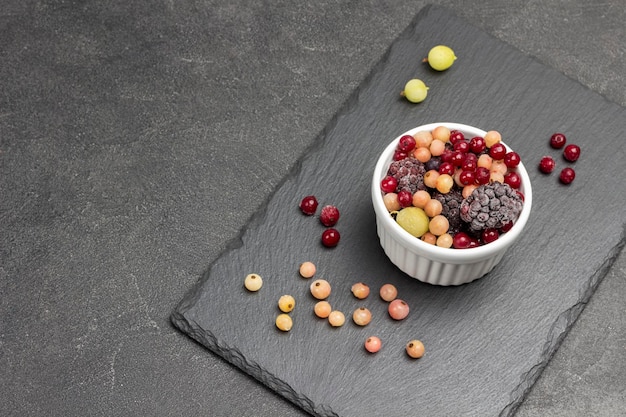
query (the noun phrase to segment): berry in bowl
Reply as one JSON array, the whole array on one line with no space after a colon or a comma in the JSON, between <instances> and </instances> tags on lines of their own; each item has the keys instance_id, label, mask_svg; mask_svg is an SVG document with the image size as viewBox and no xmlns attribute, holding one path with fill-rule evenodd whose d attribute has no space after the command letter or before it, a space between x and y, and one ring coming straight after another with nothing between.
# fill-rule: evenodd
<instances>
[{"instance_id":1,"label":"berry in bowl","mask_svg":"<svg viewBox=\"0 0 626 417\"><path fill-rule=\"evenodd\" d=\"M532 203L532 191L529 177L519 155L506 145L497 131L486 131L467 125L455 123L433 123L414 128L400 135L386 147L377 161L372 181L372 197L380 243L391 262L408 275L426 283L445 286L465 284L484 276L500 262L506 251L520 235L529 217Z\"/></svg>"}]
</instances>

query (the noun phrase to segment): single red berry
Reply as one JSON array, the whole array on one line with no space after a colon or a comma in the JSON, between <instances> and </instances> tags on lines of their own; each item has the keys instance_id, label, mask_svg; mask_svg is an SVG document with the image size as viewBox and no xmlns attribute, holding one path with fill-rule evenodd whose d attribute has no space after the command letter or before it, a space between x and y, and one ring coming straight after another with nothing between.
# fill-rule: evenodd
<instances>
[{"instance_id":1,"label":"single red berry","mask_svg":"<svg viewBox=\"0 0 626 417\"><path fill-rule=\"evenodd\" d=\"M450 162L442 162L440 165L438 170L439 174L444 174L453 175L455 171L455 169L454 165Z\"/></svg>"},{"instance_id":2,"label":"single red berry","mask_svg":"<svg viewBox=\"0 0 626 417\"><path fill-rule=\"evenodd\" d=\"M327 205L322 208L320 215L320 220L323 225L327 227L330 227L335 225L339 219L340 215L339 211L336 206L331 205Z\"/></svg>"},{"instance_id":3,"label":"single red berry","mask_svg":"<svg viewBox=\"0 0 626 417\"><path fill-rule=\"evenodd\" d=\"M521 161L521 158L518 153L514 152L515 151L510 151L505 154L504 161L505 165L509 168L514 168L518 166Z\"/></svg>"},{"instance_id":4,"label":"single red berry","mask_svg":"<svg viewBox=\"0 0 626 417\"><path fill-rule=\"evenodd\" d=\"M473 248L477 247L481 245L480 241L476 238L470 238L470 241L469 248Z\"/></svg>"},{"instance_id":5,"label":"single red berry","mask_svg":"<svg viewBox=\"0 0 626 417\"><path fill-rule=\"evenodd\" d=\"M563 155L565 159L571 162L574 162L579 159L580 153L580 148L578 145L570 144L565 147L565 148L563 152Z\"/></svg>"},{"instance_id":6,"label":"single red berry","mask_svg":"<svg viewBox=\"0 0 626 417\"><path fill-rule=\"evenodd\" d=\"M453 151L451 162L456 167L461 167L463 163L465 158L465 154L459 151Z\"/></svg>"},{"instance_id":7,"label":"single red berry","mask_svg":"<svg viewBox=\"0 0 626 417\"><path fill-rule=\"evenodd\" d=\"M464 160L461 166L462 171L463 170L472 171L476 171L478 158L474 153L468 153L466 154L465 155Z\"/></svg>"},{"instance_id":8,"label":"single red berry","mask_svg":"<svg viewBox=\"0 0 626 417\"><path fill-rule=\"evenodd\" d=\"M475 173L475 181L477 185L483 185L489 183L489 182L491 175L490 170L484 167L477 167Z\"/></svg>"},{"instance_id":9,"label":"single red berry","mask_svg":"<svg viewBox=\"0 0 626 417\"><path fill-rule=\"evenodd\" d=\"M303 214L307 215L311 215L315 214L316 211L318 206L318 202L315 196L311 195L307 196L305 196L301 201L299 206Z\"/></svg>"},{"instance_id":10,"label":"single red berry","mask_svg":"<svg viewBox=\"0 0 626 417\"><path fill-rule=\"evenodd\" d=\"M453 157L454 153L455 152L450 149L445 149L441 156L440 155L441 162L452 162Z\"/></svg>"},{"instance_id":11,"label":"single red berry","mask_svg":"<svg viewBox=\"0 0 626 417\"><path fill-rule=\"evenodd\" d=\"M416 142L414 137L410 135L403 135L399 140L397 147L397 151L398 150L407 154L412 151L415 147L416 146Z\"/></svg>"},{"instance_id":12,"label":"single red berry","mask_svg":"<svg viewBox=\"0 0 626 417\"><path fill-rule=\"evenodd\" d=\"M565 145L566 141L566 137L564 134L560 133L555 133L551 136L550 141L550 143L551 147L555 149L559 149L563 147Z\"/></svg>"},{"instance_id":13,"label":"single red berry","mask_svg":"<svg viewBox=\"0 0 626 417\"><path fill-rule=\"evenodd\" d=\"M504 233L505 233L511 230L514 224L512 221L503 225L500 229L501 232Z\"/></svg>"},{"instance_id":14,"label":"single red berry","mask_svg":"<svg viewBox=\"0 0 626 417\"><path fill-rule=\"evenodd\" d=\"M396 161L402 160L406 158L407 158L408 154L399 150L396 150L393 155L393 160Z\"/></svg>"},{"instance_id":15,"label":"single red berry","mask_svg":"<svg viewBox=\"0 0 626 417\"><path fill-rule=\"evenodd\" d=\"M403 190L398 193L398 201L401 207L406 208L404 207L408 207L412 205L412 200L413 198L411 192L406 190Z\"/></svg>"},{"instance_id":16,"label":"single red berry","mask_svg":"<svg viewBox=\"0 0 626 417\"><path fill-rule=\"evenodd\" d=\"M453 145L458 142L464 141L465 139L464 134L461 132L457 130L452 130L450 134L450 136L449 140L451 143Z\"/></svg>"},{"instance_id":17,"label":"single red berry","mask_svg":"<svg viewBox=\"0 0 626 417\"><path fill-rule=\"evenodd\" d=\"M486 244L493 242L499 238L499 231L493 228L489 228L487 229L486 229L482 232L481 237L482 241Z\"/></svg>"},{"instance_id":18,"label":"single red berry","mask_svg":"<svg viewBox=\"0 0 626 417\"><path fill-rule=\"evenodd\" d=\"M559 178L562 183L567 185L571 183L575 178L575 170L570 167L565 167L561 172Z\"/></svg>"},{"instance_id":19,"label":"single red berry","mask_svg":"<svg viewBox=\"0 0 626 417\"><path fill-rule=\"evenodd\" d=\"M453 145L453 149L458 152L460 152L464 154L469 152L469 143L466 141L465 140L457 142Z\"/></svg>"},{"instance_id":20,"label":"single red berry","mask_svg":"<svg viewBox=\"0 0 626 417\"><path fill-rule=\"evenodd\" d=\"M476 179L475 177L475 173L476 172L472 171L463 170L460 175L459 178L459 182L464 185L467 185L474 184Z\"/></svg>"},{"instance_id":21,"label":"single red berry","mask_svg":"<svg viewBox=\"0 0 626 417\"><path fill-rule=\"evenodd\" d=\"M477 136L478 137L474 137L469 141L470 149L474 154L481 154L486 148L486 144L484 138Z\"/></svg>"},{"instance_id":22,"label":"single red berry","mask_svg":"<svg viewBox=\"0 0 626 417\"><path fill-rule=\"evenodd\" d=\"M453 240L453 247L456 249L465 249L470 247L472 243L472 240L470 236L463 232L459 232L454 235Z\"/></svg>"},{"instance_id":23,"label":"single red berry","mask_svg":"<svg viewBox=\"0 0 626 417\"><path fill-rule=\"evenodd\" d=\"M396 192L395 191L397 187L397 180L392 176L387 176L381 180L381 190L386 193Z\"/></svg>"},{"instance_id":24,"label":"single red berry","mask_svg":"<svg viewBox=\"0 0 626 417\"><path fill-rule=\"evenodd\" d=\"M495 144L489 149L489 155L495 160L503 160L507 152L505 145L499 142Z\"/></svg>"},{"instance_id":25,"label":"single red berry","mask_svg":"<svg viewBox=\"0 0 626 417\"><path fill-rule=\"evenodd\" d=\"M323 231L321 239L323 245L327 247L334 247L338 244L340 239L340 235L338 231L334 228L330 228Z\"/></svg>"},{"instance_id":26,"label":"single red berry","mask_svg":"<svg viewBox=\"0 0 626 417\"><path fill-rule=\"evenodd\" d=\"M514 189L519 189L521 186L521 178L519 174L517 172L511 171L504 175L504 182L510 186Z\"/></svg>"},{"instance_id":27,"label":"single red berry","mask_svg":"<svg viewBox=\"0 0 626 417\"><path fill-rule=\"evenodd\" d=\"M553 158L549 156L545 156L540 160L539 167L540 171L543 173L548 174L552 172L555 168L556 164Z\"/></svg>"}]
</instances>

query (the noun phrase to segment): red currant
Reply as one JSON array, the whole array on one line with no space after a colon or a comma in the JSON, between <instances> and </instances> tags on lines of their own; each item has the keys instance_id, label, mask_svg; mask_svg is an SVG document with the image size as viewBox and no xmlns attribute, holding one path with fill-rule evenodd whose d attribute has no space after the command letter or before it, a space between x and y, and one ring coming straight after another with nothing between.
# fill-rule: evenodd
<instances>
[{"instance_id":1,"label":"red currant","mask_svg":"<svg viewBox=\"0 0 626 417\"><path fill-rule=\"evenodd\" d=\"M574 162L579 159L580 153L580 148L578 145L570 144L565 147L565 148L563 152L563 155L565 159L571 162Z\"/></svg>"},{"instance_id":2,"label":"red currant","mask_svg":"<svg viewBox=\"0 0 626 417\"><path fill-rule=\"evenodd\" d=\"M307 196L305 196L301 201L300 205L299 206L303 214L307 215L311 215L315 214L316 211L318 206L318 202L315 196L311 195Z\"/></svg>"},{"instance_id":3,"label":"red currant","mask_svg":"<svg viewBox=\"0 0 626 417\"><path fill-rule=\"evenodd\" d=\"M453 151L451 163L456 167L461 167L465 158L465 154L459 151Z\"/></svg>"},{"instance_id":4,"label":"red currant","mask_svg":"<svg viewBox=\"0 0 626 417\"><path fill-rule=\"evenodd\" d=\"M477 166L478 157L473 153L467 153L465 156L463 163L461 166L461 170L475 171Z\"/></svg>"},{"instance_id":5,"label":"red currant","mask_svg":"<svg viewBox=\"0 0 626 417\"><path fill-rule=\"evenodd\" d=\"M333 228L327 228L322 234L321 240L323 245L327 247L334 247L339 243L340 237L339 231Z\"/></svg>"},{"instance_id":6,"label":"red currant","mask_svg":"<svg viewBox=\"0 0 626 417\"><path fill-rule=\"evenodd\" d=\"M486 244L493 242L499 238L499 233L496 229L492 228L488 228L483 231L481 235L482 241Z\"/></svg>"},{"instance_id":7,"label":"red currant","mask_svg":"<svg viewBox=\"0 0 626 417\"><path fill-rule=\"evenodd\" d=\"M449 140L451 143L453 145L458 142L464 141L465 139L464 134L461 132L457 130L452 130L450 134L450 136Z\"/></svg>"},{"instance_id":8,"label":"red currant","mask_svg":"<svg viewBox=\"0 0 626 417\"><path fill-rule=\"evenodd\" d=\"M410 207L412 204L412 200L413 198L411 192L406 190L403 190L398 193L398 201L401 207L405 208L406 207Z\"/></svg>"},{"instance_id":9,"label":"red currant","mask_svg":"<svg viewBox=\"0 0 626 417\"><path fill-rule=\"evenodd\" d=\"M512 221L503 225L500 229L501 232L504 233L505 233L511 230L514 224Z\"/></svg>"},{"instance_id":10,"label":"red currant","mask_svg":"<svg viewBox=\"0 0 626 417\"><path fill-rule=\"evenodd\" d=\"M327 205L322 208L320 215L320 220L323 225L329 227L334 226L340 218L340 214L338 208L331 205Z\"/></svg>"},{"instance_id":11,"label":"red currant","mask_svg":"<svg viewBox=\"0 0 626 417\"><path fill-rule=\"evenodd\" d=\"M410 135L403 135L399 140L397 147L397 151L398 150L407 154L413 150L414 149L416 145L416 141L414 137Z\"/></svg>"},{"instance_id":12,"label":"red currant","mask_svg":"<svg viewBox=\"0 0 626 417\"><path fill-rule=\"evenodd\" d=\"M476 172L472 171L463 170L460 175L459 178L459 182L464 185L468 185L476 183L475 182L475 173Z\"/></svg>"},{"instance_id":13,"label":"red currant","mask_svg":"<svg viewBox=\"0 0 626 417\"><path fill-rule=\"evenodd\" d=\"M470 247L472 243L472 240L470 236L463 232L459 232L454 235L453 240L453 247L456 249L465 249Z\"/></svg>"},{"instance_id":14,"label":"red currant","mask_svg":"<svg viewBox=\"0 0 626 417\"><path fill-rule=\"evenodd\" d=\"M477 154L481 154L486 148L486 144L484 138L477 136L478 137L474 137L469 141L470 149L473 153Z\"/></svg>"},{"instance_id":15,"label":"red currant","mask_svg":"<svg viewBox=\"0 0 626 417\"><path fill-rule=\"evenodd\" d=\"M490 170L484 167L477 167L475 173L475 180L476 184L481 185L487 184L489 182L491 175Z\"/></svg>"},{"instance_id":16,"label":"red currant","mask_svg":"<svg viewBox=\"0 0 626 417\"><path fill-rule=\"evenodd\" d=\"M441 154L440 158L442 163L445 162L452 162L454 151L453 151L449 149L445 149L443 153Z\"/></svg>"},{"instance_id":17,"label":"red currant","mask_svg":"<svg viewBox=\"0 0 626 417\"><path fill-rule=\"evenodd\" d=\"M562 183L567 185L571 183L575 178L575 170L570 167L565 167L561 172L559 178Z\"/></svg>"},{"instance_id":18,"label":"red currant","mask_svg":"<svg viewBox=\"0 0 626 417\"><path fill-rule=\"evenodd\" d=\"M456 142L453 146L453 149L458 152L460 152L464 154L469 152L469 144L468 142L463 140L463 141Z\"/></svg>"},{"instance_id":19,"label":"red currant","mask_svg":"<svg viewBox=\"0 0 626 417\"><path fill-rule=\"evenodd\" d=\"M453 175L455 171L455 169L454 165L450 162L445 162L441 163L438 170L439 174L444 174Z\"/></svg>"},{"instance_id":20,"label":"red currant","mask_svg":"<svg viewBox=\"0 0 626 417\"><path fill-rule=\"evenodd\" d=\"M512 151L505 153L504 161L505 165L509 168L514 168L518 166L521 161L520 155L513 151Z\"/></svg>"},{"instance_id":21,"label":"red currant","mask_svg":"<svg viewBox=\"0 0 626 417\"><path fill-rule=\"evenodd\" d=\"M507 151L505 145L500 142L499 142L495 144L489 149L489 155L495 160L500 160L504 159L505 156Z\"/></svg>"},{"instance_id":22,"label":"red currant","mask_svg":"<svg viewBox=\"0 0 626 417\"><path fill-rule=\"evenodd\" d=\"M397 150L394 152L393 159L394 161L398 161L407 158L408 154L399 150Z\"/></svg>"},{"instance_id":23,"label":"red currant","mask_svg":"<svg viewBox=\"0 0 626 417\"><path fill-rule=\"evenodd\" d=\"M555 133L551 136L550 141L550 143L551 147L555 149L559 149L563 147L565 145L566 141L566 137L564 134L560 133Z\"/></svg>"},{"instance_id":24,"label":"red currant","mask_svg":"<svg viewBox=\"0 0 626 417\"><path fill-rule=\"evenodd\" d=\"M517 172L511 171L504 175L504 182L510 186L514 189L519 189L521 186L521 178Z\"/></svg>"},{"instance_id":25,"label":"red currant","mask_svg":"<svg viewBox=\"0 0 626 417\"><path fill-rule=\"evenodd\" d=\"M381 190L386 193L396 192L395 191L397 187L397 180L392 176L387 176L381 180Z\"/></svg>"},{"instance_id":26,"label":"red currant","mask_svg":"<svg viewBox=\"0 0 626 417\"><path fill-rule=\"evenodd\" d=\"M556 164L553 158L549 156L545 156L540 160L539 167L540 171L543 173L548 174L552 172L555 168Z\"/></svg>"}]
</instances>

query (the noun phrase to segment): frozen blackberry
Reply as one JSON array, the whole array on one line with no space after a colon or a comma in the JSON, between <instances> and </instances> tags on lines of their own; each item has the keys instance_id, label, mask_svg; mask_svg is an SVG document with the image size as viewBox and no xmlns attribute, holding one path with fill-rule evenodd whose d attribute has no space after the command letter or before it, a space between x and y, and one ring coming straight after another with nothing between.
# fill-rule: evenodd
<instances>
[{"instance_id":1,"label":"frozen blackberry","mask_svg":"<svg viewBox=\"0 0 626 417\"><path fill-rule=\"evenodd\" d=\"M396 193L404 190L408 191L412 194L419 190L425 190L426 186L424 185L423 176L426 171L423 163L412 157L408 157L406 158L392 162L388 170L387 174L393 177L397 180L397 184Z\"/></svg>"},{"instance_id":2,"label":"frozen blackberry","mask_svg":"<svg viewBox=\"0 0 626 417\"><path fill-rule=\"evenodd\" d=\"M467 222L470 230L477 232L489 228L493 228L498 229L508 223L516 220L522 210L523 202L519 194L511 187L507 184L496 182L482 185L477 188L461 203L460 212L461 219Z\"/></svg>"},{"instance_id":3,"label":"frozen blackberry","mask_svg":"<svg viewBox=\"0 0 626 417\"><path fill-rule=\"evenodd\" d=\"M462 191L455 187L445 194L437 191L433 192L432 197L441 202L442 206L442 214L448 219L449 225L449 233L454 234L458 232L461 228L463 223L460 214L461 203L464 199L462 195Z\"/></svg>"}]
</instances>

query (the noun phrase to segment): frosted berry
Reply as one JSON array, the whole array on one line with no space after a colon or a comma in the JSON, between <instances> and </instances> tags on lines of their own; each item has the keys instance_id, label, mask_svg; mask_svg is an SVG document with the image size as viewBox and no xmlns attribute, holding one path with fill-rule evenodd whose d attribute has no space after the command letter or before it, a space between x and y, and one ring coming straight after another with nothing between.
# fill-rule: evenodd
<instances>
[{"instance_id":1,"label":"frosted berry","mask_svg":"<svg viewBox=\"0 0 626 417\"><path fill-rule=\"evenodd\" d=\"M388 310L389 316L395 320L403 320L408 316L409 312L409 305L403 300L399 299L395 299L389 303Z\"/></svg>"},{"instance_id":2,"label":"frosted berry","mask_svg":"<svg viewBox=\"0 0 626 417\"><path fill-rule=\"evenodd\" d=\"M548 174L552 172L555 168L556 164L553 158L549 156L544 156L540 161L539 166L539 170L543 173Z\"/></svg>"},{"instance_id":3,"label":"frosted berry","mask_svg":"<svg viewBox=\"0 0 626 417\"><path fill-rule=\"evenodd\" d=\"M315 214L316 211L318 206L318 202L315 196L311 195L307 196L305 196L301 201L301 202L299 206L301 210L305 215L310 215L308 216Z\"/></svg>"},{"instance_id":4,"label":"frosted berry","mask_svg":"<svg viewBox=\"0 0 626 417\"><path fill-rule=\"evenodd\" d=\"M375 336L371 336L366 339L366 340L364 345L366 350L371 353L375 353L379 351L382 347L382 343L381 339Z\"/></svg>"},{"instance_id":5,"label":"frosted berry","mask_svg":"<svg viewBox=\"0 0 626 417\"><path fill-rule=\"evenodd\" d=\"M566 146L563 152L563 154L564 158L568 161L573 162L577 161L579 159L580 153L580 148L578 145L570 144Z\"/></svg>"},{"instance_id":6,"label":"frosted berry","mask_svg":"<svg viewBox=\"0 0 626 417\"><path fill-rule=\"evenodd\" d=\"M560 133L555 133L551 136L550 141L550 143L551 147L555 149L559 149L563 147L565 145L566 141L566 137L564 134Z\"/></svg>"},{"instance_id":7,"label":"frosted berry","mask_svg":"<svg viewBox=\"0 0 626 417\"><path fill-rule=\"evenodd\" d=\"M321 239L323 245L326 247L335 247L339 243L340 237L339 231L333 228L330 228L323 231Z\"/></svg>"},{"instance_id":8,"label":"frosted berry","mask_svg":"<svg viewBox=\"0 0 626 417\"><path fill-rule=\"evenodd\" d=\"M425 351L425 349L423 343L419 340L412 340L406 344L406 351L409 357L416 359L420 358L424 355Z\"/></svg>"},{"instance_id":9,"label":"frosted berry","mask_svg":"<svg viewBox=\"0 0 626 417\"><path fill-rule=\"evenodd\" d=\"M562 183L566 185L572 183L575 178L575 170L570 167L565 167L561 172L559 178Z\"/></svg>"},{"instance_id":10,"label":"frosted berry","mask_svg":"<svg viewBox=\"0 0 626 417\"><path fill-rule=\"evenodd\" d=\"M327 205L322 208L320 215L320 220L323 225L327 227L330 227L335 225L339 219L340 215L339 211L336 206L331 205Z\"/></svg>"}]
</instances>

